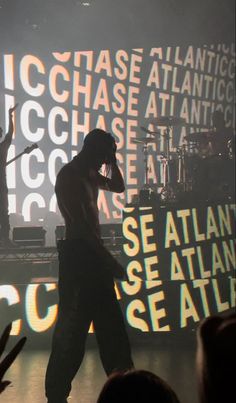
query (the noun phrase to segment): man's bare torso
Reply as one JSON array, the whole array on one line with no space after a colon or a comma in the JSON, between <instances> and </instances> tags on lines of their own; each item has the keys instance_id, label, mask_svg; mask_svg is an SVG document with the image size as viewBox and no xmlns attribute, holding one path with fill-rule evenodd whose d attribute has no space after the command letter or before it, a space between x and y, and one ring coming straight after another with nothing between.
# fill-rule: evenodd
<instances>
[{"instance_id":1,"label":"man's bare torso","mask_svg":"<svg viewBox=\"0 0 236 403\"><path fill-rule=\"evenodd\" d=\"M75 239L79 238L90 239L95 237L100 239L99 223L97 203L98 190L99 186L98 181L98 173L91 169L89 170L84 168L83 163L77 163L73 160L63 168L58 175L55 188L59 208L64 218L66 226L66 239Z\"/></svg>"}]
</instances>

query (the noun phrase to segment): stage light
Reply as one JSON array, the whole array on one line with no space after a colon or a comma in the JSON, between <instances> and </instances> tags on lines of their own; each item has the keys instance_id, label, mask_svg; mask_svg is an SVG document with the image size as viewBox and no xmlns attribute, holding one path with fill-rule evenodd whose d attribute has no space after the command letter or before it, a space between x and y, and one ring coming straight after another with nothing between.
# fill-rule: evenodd
<instances>
[{"instance_id":1,"label":"stage light","mask_svg":"<svg viewBox=\"0 0 236 403\"><path fill-rule=\"evenodd\" d=\"M80 5L85 6L83 7L88 7L92 5L92 0L87 0L89 1L80 1Z\"/></svg>"}]
</instances>

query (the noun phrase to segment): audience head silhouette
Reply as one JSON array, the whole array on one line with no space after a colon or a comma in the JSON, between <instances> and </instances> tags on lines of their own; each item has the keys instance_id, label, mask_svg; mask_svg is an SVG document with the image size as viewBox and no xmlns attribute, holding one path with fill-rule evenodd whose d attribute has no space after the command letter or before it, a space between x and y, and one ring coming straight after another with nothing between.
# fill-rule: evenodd
<instances>
[{"instance_id":1,"label":"audience head silhouette","mask_svg":"<svg viewBox=\"0 0 236 403\"><path fill-rule=\"evenodd\" d=\"M151 402L160 403L180 403L175 393L169 385L162 379L150 371L142 370L131 370L126 372L118 372L111 375L106 382L103 387L98 398L97 403L120 403L124 402L135 403L153 403Z\"/></svg>"},{"instance_id":2,"label":"audience head silhouette","mask_svg":"<svg viewBox=\"0 0 236 403\"><path fill-rule=\"evenodd\" d=\"M215 403L230 402L232 401L232 397L235 393L235 368L236 346L236 313L226 317L214 316L205 319L199 327L198 332L197 365L197 370L199 387L200 399L201 403Z\"/></svg>"}]
</instances>

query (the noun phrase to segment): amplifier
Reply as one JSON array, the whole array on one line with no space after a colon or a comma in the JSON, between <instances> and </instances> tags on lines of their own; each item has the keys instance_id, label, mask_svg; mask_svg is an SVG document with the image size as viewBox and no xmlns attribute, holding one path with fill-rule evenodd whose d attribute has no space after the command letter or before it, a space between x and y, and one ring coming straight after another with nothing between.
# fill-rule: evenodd
<instances>
[{"instance_id":1,"label":"amplifier","mask_svg":"<svg viewBox=\"0 0 236 403\"><path fill-rule=\"evenodd\" d=\"M55 231L55 239L57 245L57 241L62 240L65 238L65 225L57 225Z\"/></svg>"},{"instance_id":2,"label":"amplifier","mask_svg":"<svg viewBox=\"0 0 236 403\"><path fill-rule=\"evenodd\" d=\"M122 224L117 224L111 223L113 224L101 224L100 226L101 232L101 236L106 246L117 247L121 245L122 245L123 241L122 226Z\"/></svg>"},{"instance_id":3,"label":"amplifier","mask_svg":"<svg viewBox=\"0 0 236 403\"><path fill-rule=\"evenodd\" d=\"M20 245L25 246L45 246L45 237L46 231L43 227L39 226L29 227L25 226L23 227L14 227L13 230L13 235L12 237L14 242L20 246Z\"/></svg>"},{"instance_id":4,"label":"amplifier","mask_svg":"<svg viewBox=\"0 0 236 403\"><path fill-rule=\"evenodd\" d=\"M122 229L122 224L118 224L114 223L116 224L101 224L100 227L101 233L101 237L104 242L105 246L110 247L108 246L114 247L122 245L123 240ZM63 240L65 237L65 226L63 225L60 225L56 226L55 234L56 242L56 244L58 240Z\"/></svg>"}]
</instances>

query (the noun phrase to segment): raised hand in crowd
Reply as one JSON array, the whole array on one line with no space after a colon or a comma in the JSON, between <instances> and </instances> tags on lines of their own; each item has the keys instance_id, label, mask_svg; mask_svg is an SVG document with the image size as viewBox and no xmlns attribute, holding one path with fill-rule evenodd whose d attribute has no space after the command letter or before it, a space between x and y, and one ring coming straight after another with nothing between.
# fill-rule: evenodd
<instances>
[{"instance_id":1,"label":"raised hand in crowd","mask_svg":"<svg viewBox=\"0 0 236 403\"><path fill-rule=\"evenodd\" d=\"M10 116L11 116L18 106L18 104L17 102L14 106L9 109L9 111L8 111Z\"/></svg>"},{"instance_id":2,"label":"raised hand in crowd","mask_svg":"<svg viewBox=\"0 0 236 403\"><path fill-rule=\"evenodd\" d=\"M3 380L5 374L15 359L22 349L26 341L26 337L22 337L17 343L14 347L5 357L0 363L0 392L1 394L10 383L11 385L11 381L7 380ZM0 358L4 351L11 332L12 324L10 323L4 330L0 339Z\"/></svg>"}]
</instances>

